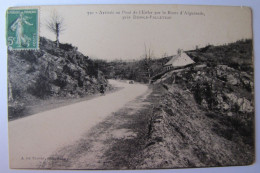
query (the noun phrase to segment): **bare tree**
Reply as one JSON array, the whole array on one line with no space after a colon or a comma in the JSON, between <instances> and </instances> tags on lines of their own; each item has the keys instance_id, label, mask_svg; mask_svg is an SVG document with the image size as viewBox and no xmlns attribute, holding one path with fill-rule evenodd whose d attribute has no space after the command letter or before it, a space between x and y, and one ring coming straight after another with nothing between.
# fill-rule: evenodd
<instances>
[{"instance_id":1,"label":"bare tree","mask_svg":"<svg viewBox=\"0 0 260 173\"><path fill-rule=\"evenodd\" d=\"M65 30L64 21L62 17L60 16L54 11L52 15L51 15L49 20L47 20L47 28L56 35L56 44L58 48L59 46L59 37L61 33Z\"/></svg>"},{"instance_id":2,"label":"bare tree","mask_svg":"<svg viewBox=\"0 0 260 173\"><path fill-rule=\"evenodd\" d=\"M146 69L144 69L148 72L147 73L149 80L151 76L151 60L153 52L151 50L150 45L147 51L147 47L145 43L144 42L145 53L144 57L145 55L145 64L146 68L145 66Z\"/></svg>"}]
</instances>

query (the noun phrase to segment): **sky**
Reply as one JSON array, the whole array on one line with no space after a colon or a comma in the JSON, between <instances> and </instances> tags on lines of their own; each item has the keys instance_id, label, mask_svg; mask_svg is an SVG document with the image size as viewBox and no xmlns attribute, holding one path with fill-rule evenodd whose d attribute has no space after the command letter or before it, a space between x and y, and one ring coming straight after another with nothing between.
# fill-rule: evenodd
<instances>
[{"instance_id":1,"label":"sky","mask_svg":"<svg viewBox=\"0 0 260 173\"><path fill-rule=\"evenodd\" d=\"M252 38L251 9L244 7L196 6L170 5L89 5L85 6L40 6L40 35L55 41L55 35L48 30L46 26L46 22L54 12L63 17L65 28L64 32L60 36L60 42L65 43L70 43L75 46L84 54L93 58L105 59L107 60L120 59L124 60L137 59L141 58L149 49L154 58L159 58L165 55L174 55L179 48L186 50L195 49L196 46L201 47L205 46L209 44L215 45L219 45L236 41L240 39ZM133 19L137 16L148 17L148 19ZM168 19L153 19L162 16Z\"/></svg>"}]
</instances>

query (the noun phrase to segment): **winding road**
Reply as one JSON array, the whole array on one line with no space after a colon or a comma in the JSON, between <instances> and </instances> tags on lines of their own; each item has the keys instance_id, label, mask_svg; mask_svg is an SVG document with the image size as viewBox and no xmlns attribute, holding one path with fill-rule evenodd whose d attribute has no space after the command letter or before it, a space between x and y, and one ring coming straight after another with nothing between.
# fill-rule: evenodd
<instances>
[{"instance_id":1,"label":"winding road","mask_svg":"<svg viewBox=\"0 0 260 173\"><path fill-rule=\"evenodd\" d=\"M145 93L149 87L141 84L130 84L113 80L108 81L116 87L123 87L123 89L113 93L108 94L89 100L54 109L9 122L9 136L10 168L38 168L41 163L53 153L63 147L71 144L80 139L83 134L99 123L112 113L124 107L124 105Z\"/></svg>"}]
</instances>

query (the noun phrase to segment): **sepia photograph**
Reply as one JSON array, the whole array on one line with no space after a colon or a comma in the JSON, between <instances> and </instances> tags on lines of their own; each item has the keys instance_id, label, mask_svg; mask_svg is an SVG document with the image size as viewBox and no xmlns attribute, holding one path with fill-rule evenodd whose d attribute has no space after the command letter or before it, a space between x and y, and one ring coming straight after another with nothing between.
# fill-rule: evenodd
<instances>
[{"instance_id":1,"label":"sepia photograph","mask_svg":"<svg viewBox=\"0 0 260 173\"><path fill-rule=\"evenodd\" d=\"M163 5L65 5L63 6L43 6L11 7L6 12L6 32L8 63L8 119L9 161L11 169L95 170L137 170L242 166L255 164L255 97L252 10L248 7L221 6Z\"/></svg>"}]
</instances>

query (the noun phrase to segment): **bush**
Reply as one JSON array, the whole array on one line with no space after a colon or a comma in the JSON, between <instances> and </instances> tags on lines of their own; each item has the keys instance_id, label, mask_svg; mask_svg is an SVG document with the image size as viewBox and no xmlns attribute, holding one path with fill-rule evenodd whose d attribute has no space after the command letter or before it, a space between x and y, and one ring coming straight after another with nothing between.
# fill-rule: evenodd
<instances>
[{"instance_id":1,"label":"bush","mask_svg":"<svg viewBox=\"0 0 260 173\"><path fill-rule=\"evenodd\" d=\"M8 119L11 120L22 117L23 115L24 117L25 110L26 110L24 105L21 103L16 103L14 104L8 105Z\"/></svg>"},{"instance_id":2,"label":"bush","mask_svg":"<svg viewBox=\"0 0 260 173\"><path fill-rule=\"evenodd\" d=\"M30 62L31 63L36 63L37 61L37 54L34 52L30 50L26 50L28 51L21 51L19 57L20 55L20 58L25 60L26 61Z\"/></svg>"},{"instance_id":3,"label":"bush","mask_svg":"<svg viewBox=\"0 0 260 173\"><path fill-rule=\"evenodd\" d=\"M50 82L48 78L44 75L41 73L37 79L35 85L32 86L28 88L29 92L33 95L39 98L43 99L47 97L51 94L51 86L49 82Z\"/></svg>"},{"instance_id":4,"label":"bush","mask_svg":"<svg viewBox=\"0 0 260 173\"><path fill-rule=\"evenodd\" d=\"M67 85L66 78L62 76L58 76L58 77L53 83L58 86L62 89L63 88Z\"/></svg>"},{"instance_id":5,"label":"bush","mask_svg":"<svg viewBox=\"0 0 260 173\"><path fill-rule=\"evenodd\" d=\"M23 94L21 90L22 89L20 89L15 86L12 88L12 96L14 100L16 100L21 98Z\"/></svg>"},{"instance_id":6,"label":"bush","mask_svg":"<svg viewBox=\"0 0 260 173\"><path fill-rule=\"evenodd\" d=\"M32 66L25 72L28 73L32 73L36 71L35 67L33 66Z\"/></svg>"},{"instance_id":7,"label":"bush","mask_svg":"<svg viewBox=\"0 0 260 173\"><path fill-rule=\"evenodd\" d=\"M70 44L65 43L67 44L61 44L60 42L59 47L60 48L67 51L73 50L75 48ZM75 49L77 49L76 47Z\"/></svg>"},{"instance_id":8,"label":"bush","mask_svg":"<svg viewBox=\"0 0 260 173\"><path fill-rule=\"evenodd\" d=\"M195 88L193 90L194 97L196 102L200 105L201 105L202 99L202 94L201 89L199 84L197 83Z\"/></svg>"}]
</instances>

